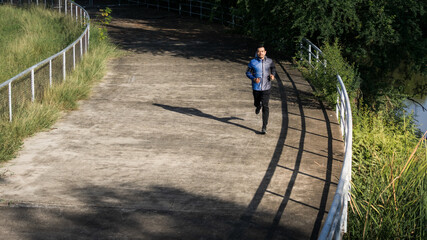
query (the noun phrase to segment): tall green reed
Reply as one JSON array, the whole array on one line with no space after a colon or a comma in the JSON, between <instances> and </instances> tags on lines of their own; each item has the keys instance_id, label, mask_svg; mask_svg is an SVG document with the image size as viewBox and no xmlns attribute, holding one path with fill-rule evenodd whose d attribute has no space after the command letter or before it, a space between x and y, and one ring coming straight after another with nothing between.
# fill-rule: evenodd
<instances>
[{"instance_id":1,"label":"tall green reed","mask_svg":"<svg viewBox=\"0 0 427 240\"><path fill-rule=\"evenodd\" d=\"M427 166L425 135L421 138L417 137L411 117L406 117L390 119L390 115L382 112L359 111L354 114L354 124L352 187L351 210L349 214L349 238L364 239L420 239L425 236L426 210L425 202L427 197L425 189Z\"/></svg>"}]
</instances>

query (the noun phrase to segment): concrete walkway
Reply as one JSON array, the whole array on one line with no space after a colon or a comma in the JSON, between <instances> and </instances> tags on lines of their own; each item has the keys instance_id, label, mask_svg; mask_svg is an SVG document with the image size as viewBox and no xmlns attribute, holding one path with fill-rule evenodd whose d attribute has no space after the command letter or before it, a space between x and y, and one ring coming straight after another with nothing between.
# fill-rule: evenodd
<instances>
[{"instance_id":1,"label":"concrete walkway","mask_svg":"<svg viewBox=\"0 0 427 240\"><path fill-rule=\"evenodd\" d=\"M311 88L296 69L287 62L277 62L278 80L273 85L268 135L260 135L261 117L254 114L250 82L244 74L249 60L255 50L248 40L233 34L222 26L200 22L196 19L183 18L171 13L142 9L125 10L114 9L115 17L110 29L112 38L130 53L126 56L111 60L107 76L94 90L93 96L89 100L82 102L79 110L67 114L51 129L26 140L20 155L1 168L0 189L0 239L315 239L327 214L340 173L343 145L334 112L324 108L311 94Z\"/></svg>"}]
</instances>

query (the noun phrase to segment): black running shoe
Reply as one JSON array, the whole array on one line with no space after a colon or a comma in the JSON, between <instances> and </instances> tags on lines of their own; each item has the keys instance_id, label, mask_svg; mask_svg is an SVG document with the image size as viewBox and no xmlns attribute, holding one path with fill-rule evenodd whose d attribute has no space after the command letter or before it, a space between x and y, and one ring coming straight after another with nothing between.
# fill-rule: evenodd
<instances>
[{"instance_id":1,"label":"black running shoe","mask_svg":"<svg viewBox=\"0 0 427 240\"><path fill-rule=\"evenodd\" d=\"M261 107L256 107L255 112L257 115L261 112L260 111Z\"/></svg>"},{"instance_id":2,"label":"black running shoe","mask_svg":"<svg viewBox=\"0 0 427 240\"><path fill-rule=\"evenodd\" d=\"M268 133L267 132L267 128L266 127L262 127L261 133L264 134Z\"/></svg>"}]
</instances>

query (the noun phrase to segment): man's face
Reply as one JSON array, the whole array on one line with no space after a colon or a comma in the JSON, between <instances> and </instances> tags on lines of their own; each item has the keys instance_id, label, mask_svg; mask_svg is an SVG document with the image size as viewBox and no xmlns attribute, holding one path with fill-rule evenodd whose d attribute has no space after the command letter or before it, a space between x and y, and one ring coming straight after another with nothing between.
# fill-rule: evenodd
<instances>
[{"instance_id":1,"label":"man's face","mask_svg":"<svg viewBox=\"0 0 427 240\"><path fill-rule=\"evenodd\" d=\"M264 59L264 58L266 54L265 48L263 47L261 47L257 49L257 55L259 58Z\"/></svg>"}]
</instances>

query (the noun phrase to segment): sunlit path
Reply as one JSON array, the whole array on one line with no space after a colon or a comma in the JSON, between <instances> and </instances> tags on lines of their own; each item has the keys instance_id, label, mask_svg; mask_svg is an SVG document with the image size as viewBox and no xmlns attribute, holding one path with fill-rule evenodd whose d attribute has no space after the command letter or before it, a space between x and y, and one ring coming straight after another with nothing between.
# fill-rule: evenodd
<instances>
[{"instance_id":1,"label":"sunlit path","mask_svg":"<svg viewBox=\"0 0 427 240\"><path fill-rule=\"evenodd\" d=\"M289 62L277 62L278 81L273 84L268 135L260 135L261 117L254 114L251 85L245 74L247 64L255 50L250 41L217 24L211 24L165 12L136 8L112 10L116 15L110 27L110 33L115 42L128 51L128 55L111 61L107 75L97 87L89 100L82 102L79 110L68 113L50 130L28 139L18 157L5 166L0 181L1 214L0 227L1 238L10 239L108 239L305 239L316 238L331 202L340 173L343 145L334 112L327 109L313 97L310 86Z\"/></svg>"}]
</instances>

